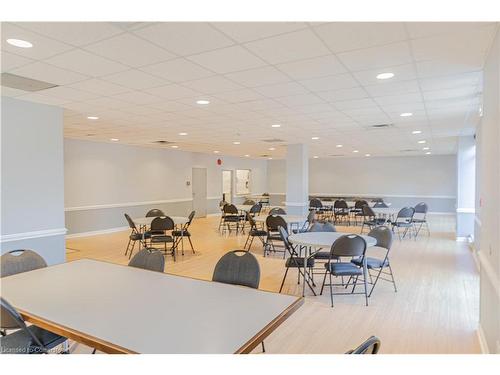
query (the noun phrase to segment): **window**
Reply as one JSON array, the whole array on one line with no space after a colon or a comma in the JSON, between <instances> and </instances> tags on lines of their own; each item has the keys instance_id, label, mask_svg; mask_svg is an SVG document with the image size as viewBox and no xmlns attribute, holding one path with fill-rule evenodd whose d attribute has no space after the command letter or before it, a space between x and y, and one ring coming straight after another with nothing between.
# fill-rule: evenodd
<instances>
[{"instance_id":1,"label":"window","mask_svg":"<svg viewBox=\"0 0 500 375\"><path fill-rule=\"evenodd\" d=\"M249 194L251 192L250 189L250 180L251 170L246 170L248 169L241 170L237 169L236 172L236 194L239 195Z\"/></svg>"}]
</instances>

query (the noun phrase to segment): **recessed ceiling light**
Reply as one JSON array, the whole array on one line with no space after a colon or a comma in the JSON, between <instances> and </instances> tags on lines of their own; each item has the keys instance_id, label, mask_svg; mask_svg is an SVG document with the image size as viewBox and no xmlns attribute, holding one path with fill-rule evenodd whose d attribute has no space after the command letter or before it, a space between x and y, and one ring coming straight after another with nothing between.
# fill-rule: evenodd
<instances>
[{"instance_id":1,"label":"recessed ceiling light","mask_svg":"<svg viewBox=\"0 0 500 375\"><path fill-rule=\"evenodd\" d=\"M111 138L110 141L114 142L118 142L120 140L117 138Z\"/></svg>"},{"instance_id":2,"label":"recessed ceiling light","mask_svg":"<svg viewBox=\"0 0 500 375\"><path fill-rule=\"evenodd\" d=\"M313 140L317 140L320 138L316 136L311 138Z\"/></svg>"},{"instance_id":3,"label":"recessed ceiling light","mask_svg":"<svg viewBox=\"0 0 500 375\"><path fill-rule=\"evenodd\" d=\"M429 151L424 154L429 155L432 153Z\"/></svg>"},{"instance_id":4,"label":"recessed ceiling light","mask_svg":"<svg viewBox=\"0 0 500 375\"><path fill-rule=\"evenodd\" d=\"M314 159L320 158L317 156L313 156Z\"/></svg>"},{"instance_id":5,"label":"recessed ceiling light","mask_svg":"<svg viewBox=\"0 0 500 375\"><path fill-rule=\"evenodd\" d=\"M413 133L411 134L416 134L414 135L419 134L423 133L422 132L421 130L415 130L411 132Z\"/></svg>"},{"instance_id":6,"label":"recessed ceiling light","mask_svg":"<svg viewBox=\"0 0 500 375\"><path fill-rule=\"evenodd\" d=\"M272 125L271 126L271 127L276 128L278 128L282 126L279 124L274 124Z\"/></svg>"},{"instance_id":7,"label":"recessed ceiling light","mask_svg":"<svg viewBox=\"0 0 500 375\"><path fill-rule=\"evenodd\" d=\"M198 100L197 99L196 104L202 105L206 105L210 104L210 101L208 100Z\"/></svg>"},{"instance_id":8,"label":"recessed ceiling light","mask_svg":"<svg viewBox=\"0 0 500 375\"><path fill-rule=\"evenodd\" d=\"M241 142L237 141L234 141L233 144L236 145L240 145Z\"/></svg>"},{"instance_id":9,"label":"recessed ceiling light","mask_svg":"<svg viewBox=\"0 0 500 375\"><path fill-rule=\"evenodd\" d=\"M7 39L6 41L7 43L16 47L25 48L29 48L33 47L33 44L27 41L18 39Z\"/></svg>"},{"instance_id":10,"label":"recessed ceiling light","mask_svg":"<svg viewBox=\"0 0 500 375\"><path fill-rule=\"evenodd\" d=\"M419 140L418 143L421 144L425 144L426 142L426 140Z\"/></svg>"},{"instance_id":11,"label":"recessed ceiling light","mask_svg":"<svg viewBox=\"0 0 500 375\"><path fill-rule=\"evenodd\" d=\"M337 144L336 146L337 148L341 148L344 146L341 144Z\"/></svg>"},{"instance_id":12,"label":"recessed ceiling light","mask_svg":"<svg viewBox=\"0 0 500 375\"><path fill-rule=\"evenodd\" d=\"M87 116L87 119L92 120L97 120L100 118L96 116Z\"/></svg>"},{"instance_id":13,"label":"recessed ceiling light","mask_svg":"<svg viewBox=\"0 0 500 375\"><path fill-rule=\"evenodd\" d=\"M173 145L170 147L176 149L180 146L177 145Z\"/></svg>"},{"instance_id":14,"label":"recessed ceiling light","mask_svg":"<svg viewBox=\"0 0 500 375\"><path fill-rule=\"evenodd\" d=\"M271 147L267 150L273 151L276 149L273 147Z\"/></svg>"},{"instance_id":15,"label":"recessed ceiling light","mask_svg":"<svg viewBox=\"0 0 500 375\"><path fill-rule=\"evenodd\" d=\"M364 155L367 157L370 157L372 155L368 153Z\"/></svg>"},{"instance_id":16,"label":"recessed ceiling light","mask_svg":"<svg viewBox=\"0 0 500 375\"><path fill-rule=\"evenodd\" d=\"M180 132L179 135L181 136L185 136L189 134L185 132L184 132Z\"/></svg>"},{"instance_id":17,"label":"recessed ceiling light","mask_svg":"<svg viewBox=\"0 0 500 375\"><path fill-rule=\"evenodd\" d=\"M250 155L248 154L246 154L245 157L250 157Z\"/></svg>"},{"instance_id":18,"label":"recessed ceiling light","mask_svg":"<svg viewBox=\"0 0 500 375\"><path fill-rule=\"evenodd\" d=\"M400 117L409 117L413 116L413 113L409 112L404 112L406 113L402 113L401 112Z\"/></svg>"},{"instance_id":19,"label":"recessed ceiling light","mask_svg":"<svg viewBox=\"0 0 500 375\"><path fill-rule=\"evenodd\" d=\"M358 150L353 150L353 153L358 153L360 151Z\"/></svg>"},{"instance_id":20,"label":"recessed ceiling light","mask_svg":"<svg viewBox=\"0 0 500 375\"><path fill-rule=\"evenodd\" d=\"M428 147L423 147L422 151L423 149L425 151L431 149Z\"/></svg>"},{"instance_id":21,"label":"recessed ceiling light","mask_svg":"<svg viewBox=\"0 0 500 375\"><path fill-rule=\"evenodd\" d=\"M214 151L212 151L216 154L220 153L220 151L216 150Z\"/></svg>"},{"instance_id":22,"label":"recessed ceiling light","mask_svg":"<svg viewBox=\"0 0 500 375\"><path fill-rule=\"evenodd\" d=\"M386 73L381 73L376 76L377 79L382 80L389 79L394 77L394 73L388 72L384 72Z\"/></svg>"},{"instance_id":23,"label":"recessed ceiling light","mask_svg":"<svg viewBox=\"0 0 500 375\"><path fill-rule=\"evenodd\" d=\"M270 157L269 156L268 160L272 160L274 158Z\"/></svg>"}]
</instances>

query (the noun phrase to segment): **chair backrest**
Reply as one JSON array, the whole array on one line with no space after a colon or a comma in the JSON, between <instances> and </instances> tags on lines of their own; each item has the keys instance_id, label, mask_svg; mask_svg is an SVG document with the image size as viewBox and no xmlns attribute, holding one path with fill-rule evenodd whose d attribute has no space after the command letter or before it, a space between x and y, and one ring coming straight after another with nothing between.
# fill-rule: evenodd
<instances>
[{"instance_id":1,"label":"chair backrest","mask_svg":"<svg viewBox=\"0 0 500 375\"><path fill-rule=\"evenodd\" d=\"M223 208L223 212L226 214L233 214L237 215L239 212L237 208L234 204L226 204Z\"/></svg>"},{"instance_id":2,"label":"chair backrest","mask_svg":"<svg viewBox=\"0 0 500 375\"><path fill-rule=\"evenodd\" d=\"M269 232L277 232L279 227L281 226L285 228L287 228L287 224L284 218L280 216L269 215L266 219L266 226Z\"/></svg>"},{"instance_id":3,"label":"chair backrest","mask_svg":"<svg viewBox=\"0 0 500 375\"><path fill-rule=\"evenodd\" d=\"M254 219L250 213L248 211L246 214L246 218L250 225L251 229L256 229L257 227L256 223Z\"/></svg>"},{"instance_id":4,"label":"chair backrest","mask_svg":"<svg viewBox=\"0 0 500 375\"><path fill-rule=\"evenodd\" d=\"M286 211L280 207L274 207L269 211L269 215L286 215Z\"/></svg>"},{"instance_id":5,"label":"chair backrest","mask_svg":"<svg viewBox=\"0 0 500 375\"><path fill-rule=\"evenodd\" d=\"M389 227L385 226L380 226L373 228L368 234L368 236L375 238L377 242L375 246L381 247L390 250L392 245L393 239L393 234Z\"/></svg>"},{"instance_id":6,"label":"chair backrest","mask_svg":"<svg viewBox=\"0 0 500 375\"><path fill-rule=\"evenodd\" d=\"M165 216L164 212L162 210L158 209L151 209L146 213L146 217L160 217Z\"/></svg>"},{"instance_id":7,"label":"chair backrest","mask_svg":"<svg viewBox=\"0 0 500 375\"><path fill-rule=\"evenodd\" d=\"M243 204L244 205L255 205L255 201L250 199L246 199Z\"/></svg>"},{"instance_id":8,"label":"chair backrest","mask_svg":"<svg viewBox=\"0 0 500 375\"><path fill-rule=\"evenodd\" d=\"M415 209L412 207L405 207L401 209L400 209L398 213L395 221L398 222L410 222L412 219L415 212Z\"/></svg>"},{"instance_id":9,"label":"chair backrest","mask_svg":"<svg viewBox=\"0 0 500 375\"><path fill-rule=\"evenodd\" d=\"M309 232L336 232L336 228L335 227L332 223L326 222L316 222L309 228Z\"/></svg>"},{"instance_id":10,"label":"chair backrest","mask_svg":"<svg viewBox=\"0 0 500 375\"><path fill-rule=\"evenodd\" d=\"M367 201L365 200L356 200L354 207L356 209L363 209L361 208L365 205L368 205Z\"/></svg>"},{"instance_id":11,"label":"chair backrest","mask_svg":"<svg viewBox=\"0 0 500 375\"><path fill-rule=\"evenodd\" d=\"M312 198L309 204L310 208L318 209L323 207L323 205L320 199L316 198Z\"/></svg>"},{"instance_id":12,"label":"chair backrest","mask_svg":"<svg viewBox=\"0 0 500 375\"><path fill-rule=\"evenodd\" d=\"M242 250L235 250L227 253L218 261L215 267L212 279L214 281L229 284L246 286L257 289L260 281L260 266L255 256L249 252Z\"/></svg>"},{"instance_id":13,"label":"chair backrest","mask_svg":"<svg viewBox=\"0 0 500 375\"><path fill-rule=\"evenodd\" d=\"M153 219L149 228L153 231L160 231L173 230L175 225L173 220L169 217L168 216L164 217L157 217Z\"/></svg>"},{"instance_id":14,"label":"chair backrest","mask_svg":"<svg viewBox=\"0 0 500 375\"><path fill-rule=\"evenodd\" d=\"M188 219L187 226L189 226L192 222L192 221L195 216L196 212L194 210L189 214Z\"/></svg>"},{"instance_id":15,"label":"chair backrest","mask_svg":"<svg viewBox=\"0 0 500 375\"><path fill-rule=\"evenodd\" d=\"M372 336L369 338L359 346L355 349L351 350L345 354L377 354L379 350L381 343L380 339L374 336Z\"/></svg>"},{"instance_id":16,"label":"chair backrest","mask_svg":"<svg viewBox=\"0 0 500 375\"><path fill-rule=\"evenodd\" d=\"M47 267L47 264L43 258L38 254L31 250L27 250L22 249L18 250L13 250L6 253L0 257L1 270L0 271L0 276L3 277Z\"/></svg>"},{"instance_id":17,"label":"chair backrest","mask_svg":"<svg viewBox=\"0 0 500 375\"><path fill-rule=\"evenodd\" d=\"M164 271L165 259L163 254L161 251L154 249L142 249L132 258L128 265L134 267L153 271L162 272Z\"/></svg>"},{"instance_id":18,"label":"chair backrest","mask_svg":"<svg viewBox=\"0 0 500 375\"><path fill-rule=\"evenodd\" d=\"M136 225L129 215L125 213L124 215L127 221L130 228L134 231L138 231Z\"/></svg>"},{"instance_id":19,"label":"chair backrest","mask_svg":"<svg viewBox=\"0 0 500 375\"><path fill-rule=\"evenodd\" d=\"M286 228L287 227L279 226L278 229L280 236L284 244L285 248L291 256L297 256L297 254L295 250L290 243L288 239L288 232Z\"/></svg>"},{"instance_id":20,"label":"chair backrest","mask_svg":"<svg viewBox=\"0 0 500 375\"><path fill-rule=\"evenodd\" d=\"M428 210L428 205L424 202L420 202L414 207L415 211L415 213L422 214L426 214Z\"/></svg>"},{"instance_id":21,"label":"chair backrest","mask_svg":"<svg viewBox=\"0 0 500 375\"><path fill-rule=\"evenodd\" d=\"M375 208L388 208L388 206L385 202L381 201L376 201L373 206Z\"/></svg>"},{"instance_id":22,"label":"chair backrest","mask_svg":"<svg viewBox=\"0 0 500 375\"><path fill-rule=\"evenodd\" d=\"M368 205L364 205L363 207L362 205L362 212L364 217L375 217L376 215L372 208Z\"/></svg>"},{"instance_id":23,"label":"chair backrest","mask_svg":"<svg viewBox=\"0 0 500 375\"><path fill-rule=\"evenodd\" d=\"M343 256L344 257L363 257L365 254L367 246L366 241L360 236L353 234L347 234L349 235L344 235L338 238L332 245L330 254L330 258L335 257Z\"/></svg>"},{"instance_id":24,"label":"chair backrest","mask_svg":"<svg viewBox=\"0 0 500 375\"><path fill-rule=\"evenodd\" d=\"M219 206L221 209L222 211L223 207L228 203L226 201L222 200L219 202Z\"/></svg>"},{"instance_id":25,"label":"chair backrest","mask_svg":"<svg viewBox=\"0 0 500 375\"><path fill-rule=\"evenodd\" d=\"M262 208L262 204L261 203L257 203L252 206L249 211L250 214L260 214Z\"/></svg>"},{"instance_id":26,"label":"chair backrest","mask_svg":"<svg viewBox=\"0 0 500 375\"><path fill-rule=\"evenodd\" d=\"M307 223L312 224L315 222L315 218L316 214L315 210L311 210L308 214L307 219Z\"/></svg>"},{"instance_id":27,"label":"chair backrest","mask_svg":"<svg viewBox=\"0 0 500 375\"><path fill-rule=\"evenodd\" d=\"M344 200L336 200L334 203L334 209L343 210L348 209L348 205L346 201Z\"/></svg>"}]
</instances>

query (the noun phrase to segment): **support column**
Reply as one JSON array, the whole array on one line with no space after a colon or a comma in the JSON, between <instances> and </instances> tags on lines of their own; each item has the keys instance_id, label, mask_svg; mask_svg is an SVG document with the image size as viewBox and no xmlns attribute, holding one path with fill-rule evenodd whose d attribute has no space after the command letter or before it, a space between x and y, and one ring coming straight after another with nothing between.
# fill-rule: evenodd
<instances>
[{"instance_id":1,"label":"support column","mask_svg":"<svg viewBox=\"0 0 500 375\"><path fill-rule=\"evenodd\" d=\"M293 144L287 146L286 169L287 180L286 195L286 210L288 214L295 215L307 215L308 211L309 185L309 172L308 165L309 161L308 156L308 147L304 144Z\"/></svg>"},{"instance_id":2,"label":"support column","mask_svg":"<svg viewBox=\"0 0 500 375\"><path fill-rule=\"evenodd\" d=\"M473 136L464 136L458 138L457 163L457 186L456 221L457 225L456 232L457 240L474 240L475 193L475 140Z\"/></svg>"}]
</instances>

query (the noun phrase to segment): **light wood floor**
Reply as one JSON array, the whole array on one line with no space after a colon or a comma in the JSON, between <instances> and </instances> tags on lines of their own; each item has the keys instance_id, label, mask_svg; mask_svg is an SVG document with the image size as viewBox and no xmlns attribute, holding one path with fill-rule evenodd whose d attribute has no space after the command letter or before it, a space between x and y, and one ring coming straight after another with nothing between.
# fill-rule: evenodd
<instances>
[{"instance_id":1,"label":"light wood floor","mask_svg":"<svg viewBox=\"0 0 500 375\"><path fill-rule=\"evenodd\" d=\"M382 342L380 353L481 353L476 333L479 309L479 278L468 245L454 241L454 221L452 216L432 216L431 221L431 237L424 235L417 240L395 240L391 260L398 287L396 294L391 284L380 281L370 299L368 308L364 303L364 296L335 296L335 308L330 307L329 293L316 297L309 292L305 304L282 325L266 339L266 352L271 353L342 353L356 346L371 335L379 336ZM246 237L241 235L220 236L217 231L218 217L195 219L191 228L196 255L189 250L174 263L170 256L167 260L165 272L209 280L218 259L229 250L242 248ZM128 231L67 240L67 261L90 258L125 264L129 261L123 254L127 243ZM280 256L263 258L262 247L254 241L252 252L256 255L261 266L261 290L278 291L284 271L284 262ZM296 271L291 270L283 292L291 294L299 294L302 286L297 286ZM359 233L359 227L339 227L339 231ZM76 352L88 352L87 348L79 346ZM186 321L179 324L190 324Z\"/></svg>"}]
</instances>

